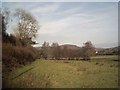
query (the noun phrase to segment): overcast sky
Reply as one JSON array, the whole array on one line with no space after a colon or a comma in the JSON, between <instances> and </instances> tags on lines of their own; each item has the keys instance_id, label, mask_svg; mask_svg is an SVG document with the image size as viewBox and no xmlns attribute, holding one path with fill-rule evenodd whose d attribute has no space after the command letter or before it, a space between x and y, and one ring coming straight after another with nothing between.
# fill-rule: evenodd
<instances>
[{"instance_id":1,"label":"overcast sky","mask_svg":"<svg viewBox=\"0 0 120 90\"><path fill-rule=\"evenodd\" d=\"M57 3L51 2L43 2L45 3L39 2L40 3L36 2L22 3L18 2L14 3L11 2L7 3L3 2L2 7L7 7L12 11L17 8L21 8L26 10L32 13L33 17L34 15L38 21L40 26L40 30L38 30L37 37L35 40L41 45L45 40L51 44L53 42L57 42L60 44L72 44L80 46L82 46L84 42L88 41L92 41L93 44L97 47L112 47L117 45L118 41L118 3L116 2L110 2L112 3L106 2L102 3L102 2L64 2L55 2ZM12 24L10 28L8 31L9 33L13 33L13 26Z\"/></svg>"}]
</instances>

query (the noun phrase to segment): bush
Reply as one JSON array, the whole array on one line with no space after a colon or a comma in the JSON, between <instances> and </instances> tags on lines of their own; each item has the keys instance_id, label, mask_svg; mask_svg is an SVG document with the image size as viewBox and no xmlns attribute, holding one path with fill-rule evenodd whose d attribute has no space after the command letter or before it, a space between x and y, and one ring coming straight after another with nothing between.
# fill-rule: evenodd
<instances>
[{"instance_id":1,"label":"bush","mask_svg":"<svg viewBox=\"0 0 120 90\"><path fill-rule=\"evenodd\" d=\"M9 67L13 67L17 65L19 66L20 65L24 65L28 62L31 62L35 60L36 58L37 60L37 50L31 46L24 47L22 46L13 46L12 44L8 43L3 43L3 48L2 46L3 51L2 60L3 60L3 64L4 64Z\"/></svg>"},{"instance_id":2,"label":"bush","mask_svg":"<svg viewBox=\"0 0 120 90\"><path fill-rule=\"evenodd\" d=\"M7 43L3 43L2 52L2 58L3 64L4 64L8 67L12 67L16 65L17 63L16 57L15 59L14 56L14 47L9 43L5 44Z\"/></svg>"},{"instance_id":3,"label":"bush","mask_svg":"<svg viewBox=\"0 0 120 90\"><path fill-rule=\"evenodd\" d=\"M81 55L84 60L90 60L92 55L93 56L94 56L96 51L95 52L95 48L91 42L92 41L89 41L83 44L85 45L82 47L82 55Z\"/></svg>"}]
</instances>

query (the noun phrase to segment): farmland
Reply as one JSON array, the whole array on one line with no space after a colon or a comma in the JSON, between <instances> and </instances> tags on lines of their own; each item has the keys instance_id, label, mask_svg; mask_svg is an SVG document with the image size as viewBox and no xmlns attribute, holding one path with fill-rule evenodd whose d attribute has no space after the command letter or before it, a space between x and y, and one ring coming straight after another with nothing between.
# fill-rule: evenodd
<instances>
[{"instance_id":1,"label":"farmland","mask_svg":"<svg viewBox=\"0 0 120 90\"><path fill-rule=\"evenodd\" d=\"M15 69L10 72L7 72L7 69L3 74L3 85L4 87L15 88L118 88L118 57L116 56L95 56L97 57L93 57L90 61L78 60L48 60L38 59L32 63L26 65Z\"/></svg>"}]
</instances>

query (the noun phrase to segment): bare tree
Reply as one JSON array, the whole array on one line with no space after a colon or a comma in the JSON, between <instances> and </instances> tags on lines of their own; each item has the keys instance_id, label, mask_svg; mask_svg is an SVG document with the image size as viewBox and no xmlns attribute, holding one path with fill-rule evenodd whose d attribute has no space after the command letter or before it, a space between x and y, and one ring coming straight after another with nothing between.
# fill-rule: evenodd
<instances>
[{"instance_id":1,"label":"bare tree","mask_svg":"<svg viewBox=\"0 0 120 90\"><path fill-rule=\"evenodd\" d=\"M51 48L52 46L52 51L53 57L57 60L61 58L61 48L58 43L52 43Z\"/></svg>"},{"instance_id":2,"label":"bare tree","mask_svg":"<svg viewBox=\"0 0 120 90\"><path fill-rule=\"evenodd\" d=\"M2 27L2 35L5 35L6 33L6 32L8 25L10 17L10 12L8 8L4 8L1 14Z\"/></svg>"},{"instance_id":3,"label":"bare tree","mask_svg":"<svg viewBox=\"0 0 120 90\"><path fill-rule=\"evenodd\" d=\"M22 40L26 41L26 43L30 43L29 42L31 39L36 37L36 34L39 28L38 22L37 21L34 16L33 16L28 12L24 11L26 10L20 9L16 9L16 10L15 14L14 14L17 20L17 28L16 29L18 30L17 37L21 39Z\"/></svg>"},{"instance_id":4,"label":"bare tree","mask_svg":"<svg viewBox=\"0 0 120 90\"><path fill-rule=\"evenodd\" d=\"M62 57L64 58L68 58L68 49L65 45L62 50Z\"/></svg>"},{"instance_id":5,"label":"bare tree","mask_svg":"<svg viewBox=\"0 0 120 90\"><path fill-rule=\"evenodd\" d=\"M41 49L41 54L43 58L47 59L48 58L49 48L50 47L48 42L44 42Z\"/></svg>"},{"instance_id":6,"label":"bare tree","mask_svg":"<svg viewBox=\"0 0 120 90\"><path fill-rule=\"evenodd\" d=\"M91 58L91 56L95 55L95 48L91 42L92 41L89 41L83 44L85 45L82 47L82 56L84 60L90 60Z\"/></svg>"}]
</instances>

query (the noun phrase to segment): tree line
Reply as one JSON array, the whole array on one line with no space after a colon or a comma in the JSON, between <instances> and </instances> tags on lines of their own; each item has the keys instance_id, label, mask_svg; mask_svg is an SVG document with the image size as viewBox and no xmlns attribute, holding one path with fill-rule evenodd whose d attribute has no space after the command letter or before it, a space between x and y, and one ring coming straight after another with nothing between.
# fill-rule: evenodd
<instances>
[{"instance_id":1,"label":"tree line","mask_svg":"<svg viewBox=\"0 0 120 90\"><path fill-rule=\"evenodd\" d=\"M36 44L36 42L32 40L37 37L36 36L36 35L39 28L40 28L38 23L35 17L30 13L24 10L20 9L16 9L15 13L11 14L14 16L11 16L10 12L7 8L5 11L4 9L2 13L0 13L1 22L0 22L2 26L1 33L2 31L2 57L3 67L7 67L10 68L25 65L28 63L35 61L38 58L42 58L47 60L48 59L52 59L56 60L67 59L71 60L72 59L77 59L77 60L81 58L84 60L90 60L92 55L93 56L96 55L96 49L94 45L93 45L91 41L89 41L85 42L83 46L80 48L75 49L71 48L69 48L66 46L62 46L55 42L56 43L52 43L51 47L48 42L44 42L41 48L35 48L31 46L34 44ZM7 33L7 29L8 29L11 22L9 21L14 21L15 25L16 25L14 28L14 34L9 34ZM14 19L11 18L14 17Z\"/></svg>"},{"instance_id":2,"label":"tree line","mask_svg":"<svg viewBox=\"0 0 120 90\"><path fill-rule=\"evenodd\" d=\"M46 59L50 58L58 60L61 59L66 58L71 59L75 59L73 58L79 59L79 57L83 57L83 59L88 60L89 60L92 55L94 55L95 51L95 48L90 41L85 43L82 49L68 49L67 47L63 47L63 48L57 43L53 43L50 47L48 42L44 42L42 46L39 50L33 47L32 48L32 44L35 44L35 41L33 41L33 38L35 38L38 30L39 29L39 25L37 21L34 16L30 13L22 9L16 9L14 13L12 13L13 16L11 16L10 12L8 9L4 9L2 13L0 13L0 16L2 20L1 25L2 23L2 56L3 66L8 67L10 68L15 67L22 65L26 65L26 63L32 62L38 58L42 58ZM8 29L11 22L9 21L14 21L15 25L16 25L14 28L14 34L9 34L7 33L7 29ZM15 18L12 18L13 17Z\"/></svg>"},{"instance_id":3,"label":"tree line","mask_svg":"<svg viewBox=\"0 0 120 90\"><path fill-rule=\"evenodd\" d=\"M98 55L119 55L120 53L120 46L116 47L110 48L107 48L98 50L97 56Z\"/></svg>"},{"instance_id":4,"label":"tree line","mask_svg":"<svg viewBox=\"0 0 120 90\"><path fill-rule=\"evenodd\" d=\"M57 43L52 43L51 47L48 42L45 42L43 43L41 48L39 48L39 58L50 59L54 59L58 60L63 59L67 59L71 60L75 59L79 60L77 59L83 58L85 60L90 60L92 55L93 57L96 53L96 50L94 46L91 41L86 41L88 42L84 43L84 46L80 48L81 47L77 48L70 48L66 45L67 46L61 46Z\"/></svg>"}]
</instances>

